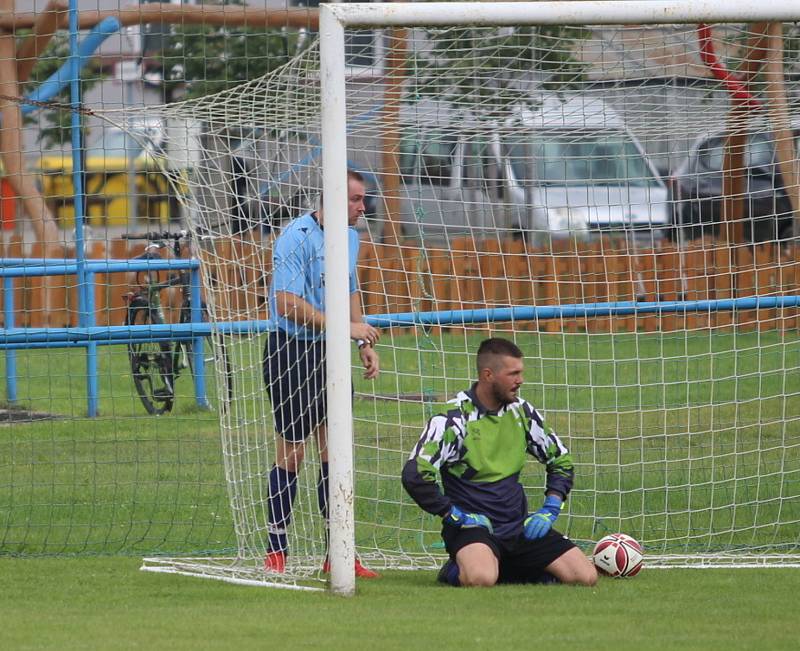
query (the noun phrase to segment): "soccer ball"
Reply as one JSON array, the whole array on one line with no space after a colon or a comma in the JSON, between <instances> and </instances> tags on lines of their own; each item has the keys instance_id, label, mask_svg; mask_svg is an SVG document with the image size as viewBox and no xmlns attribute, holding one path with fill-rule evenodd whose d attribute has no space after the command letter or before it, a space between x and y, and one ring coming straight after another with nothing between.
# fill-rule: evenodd
<instances>
[{"instance_id":1,"label":"soccer ball","mask_svg":"<svg viewBox=\"0 0 800 651\"><path fill-rule=\"evenodd\" d=\"M595 546L592 555L593 562L601 573L612 577L631 577L639 573L643 566L643 548L634 538L622 533L617 533L604 536Z\"/></svg>"}]
</instances>

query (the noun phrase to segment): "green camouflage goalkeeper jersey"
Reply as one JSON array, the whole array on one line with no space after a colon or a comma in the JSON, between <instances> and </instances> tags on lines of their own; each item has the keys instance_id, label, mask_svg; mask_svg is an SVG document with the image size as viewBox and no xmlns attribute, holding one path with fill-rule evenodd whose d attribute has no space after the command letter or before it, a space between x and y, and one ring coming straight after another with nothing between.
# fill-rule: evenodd
<instances>
[{"instance_id":1,"label":"green camouflage goalkeeper jersey","mask_svg":"<svg viewBox=\"0 0 800 651\"><path fill-rule=\"evenodd\" d=\"M495 535L501 538L514 537L522 531L522 523L528 513L527 500L519 477L528 453L546 466L546 491L556 491L565 499L572 487L574 472L571 456L557 435L545 425L539 412L527 401L519 399L495 412L487 411L477 400L474 386L468 391L460 392L452 402L454 408L430 419L403 470L402 479L405 489L420 507L435 515L444 516L454 503L464 511L485 514L491 520ZM440 477L442 488L436 483Z\"/></svg>"}]
</instances>

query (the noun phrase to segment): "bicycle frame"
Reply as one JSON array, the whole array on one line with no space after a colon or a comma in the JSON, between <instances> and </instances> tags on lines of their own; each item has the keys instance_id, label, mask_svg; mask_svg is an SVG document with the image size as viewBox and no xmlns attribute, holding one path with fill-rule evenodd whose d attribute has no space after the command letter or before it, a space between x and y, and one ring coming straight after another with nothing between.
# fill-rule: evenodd
<instances>
[{"instance_id":1,"label":"bicycle frame","mask_svg":"<svg viewBox=\"0 0 800 651\"><path fill-rule=\"evenodd\" d=\"M145 407L150 413L160 414L171 411L175 395L174 385L182 370L189 367L195 380L195 392L200 406L209 407L205 394L203 343L202 339L197 339L192 342L184 341L161 343L157 349L148 349L138 344L129 344L129 353L136 389ZM193 294L191 274L184 272L170 274L166 281L161 281L160 272L144 271L136 274L133 290L124 295L128 308L126 322L166 323L162 298L163 290L173 288L180 289L180 322L190 322L198 316L192 304ZM179 233L148 233L140 235L127 235L127 239L145 239L150 242L141 258L150 259L162 259L160 251L168 246L165 240L172 239L172 248L176 257L181 257L181 240L187 237L187 233L183 231ZM230 370L225 351L226 376L230 381ZM228 383L228 396L230 397L230 383ZM202 392L203 400L198 399Z\"/></svg>"}]
</instances>

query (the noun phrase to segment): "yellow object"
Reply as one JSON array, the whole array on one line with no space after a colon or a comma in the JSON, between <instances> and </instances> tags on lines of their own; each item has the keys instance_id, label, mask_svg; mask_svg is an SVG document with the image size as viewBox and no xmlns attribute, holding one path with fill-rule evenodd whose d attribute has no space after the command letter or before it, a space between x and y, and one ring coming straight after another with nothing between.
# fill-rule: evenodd
<instances>
[{"instance_id":1,"label":"yellow object","mask_svg":"<svg viewBox=\"0 0 800 651\"><path fill-rule=\"evenodd\" d=\"M170 197L173 192L163 166L164 158L136 144L122 132L117 132L119 142L109 137L98 147L87 149L85 165L84 210L88 224L96 226L128 224L132 218L139 222L150 222L154 224L166 224L170 219ZM75 213L74 202L73 165L71 153L67 151L40 157L36 170L40 176L42 193L61 227L70 228L74 226ZM138 197L136 206L132 205L131 195Z\"/></svg>"}]
</instances>

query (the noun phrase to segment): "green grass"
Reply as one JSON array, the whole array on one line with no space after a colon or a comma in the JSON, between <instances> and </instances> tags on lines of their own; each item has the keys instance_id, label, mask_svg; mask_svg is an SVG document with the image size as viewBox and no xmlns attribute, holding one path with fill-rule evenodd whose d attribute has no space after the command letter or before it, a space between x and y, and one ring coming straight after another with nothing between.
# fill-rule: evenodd
<instances>
[{"instance_id":1,"label":"green grass","mask_svg":"<svg viewBox=\"0 0 800 651\"><path fill-rule=\"evenodd\" d=\"M674 649L716 651L796 649L798 632L796 596L800 588L800 570L647 570L632 580L601 580L595 589L554 586L502 586L487 590L459 590L436 585L433 572L389 572L377 581L359 582L357 595L350 599L323 594L241 587L193 578L138 572L138 560L117 558L47 559L0 559L3 589L0 593L0 648L21 651L41 649L73 650L138 649L180 650L279 648L407 650L411 648L438 649L566 649L670 651Z\"/></svg>"},{"instance_id":2,"label":"green grass","mask_svg":"<svg viewBox=\"0 0 800 651\"><path fill-rule=\"evenodd\" d=\"M0 649L241 649L245 648L404 649L525 648L624 649L794 649L797 645L796 593L800 590L800 569L649 571L627 581L602 580L595 589L502 586L491 590L453 590L436 585L433 572L388 572L377 582L360 582L356 598L235 586L201 579L138 572L141 555L227 553L236 545L223 470L218 415L193 406L189 377L180 379L175 412L159 418L146 416L134 393L123 347L105 347L100 354L100 418L85 417L85 363L80 350L19 351L20 401L24 407L57 415L58 419L0 427ZM625 530L647 543L647 553L730 549L798 551L800 524L800 340L793 335L735 332L607 335L521 333L518 339L527 354L526 394L568 443L578 463L576 487L558 525L585 546L610 530ZM421 512L404 494L397 475L426 418L472 377L472 351L482 337L451 334L438 338L387 335L381 349L383 372L375 387L356 379L356 392L408 396L410 400L356 399L357 539L363 549L441 552L435 519ZM260 412L261 382L256 368L238 376L237 418L254 420ZM314 534L321 539L311 468L297 507L313 514ZM269 439L269 421L262 432L252 425L241 463ZM533 463L523 476L532 498L541 493L542 469ZM238 364L258 359L259 351L239 344L230 353Z\"/></svg>"},{"instance_id":3,"label":"green grass","mask_svg":"<svg viewBox=\"0 0 800 651\"><path fill-rule=\"evenodd\" d=\"M517 337L527 356L525 396L539 407L568 444L577 462L576 486L560 526L584 546L608 531L623 530L646 542L650 551L724 550L742 548L797 551L800 516L800 397L796 378L800 369L800 340L795 334L722 332L596 335L522 332ZM0 554L160 554L224 552L236 546L224 477L217 413L199 410L192 401L190 376L180 378L175 412L164 417L148 417L135 396L124 347L100 348L100 418L85 417L85 362L81 350L19 351L20 402L27 408L59 415L58 419L0 428ZM381 347L383 374L375 384L356 379L356 391L361 394L417 396L406 401L360 398L355 401L358 542L365 547L419 553L438 543L437 522L410 503L397 476L428 415L445 407L443 401L470 384L473 352L484 335L451 333L433 337L387 334ZM231 361L250 370L237 374L236 418L255 423L265 406L258 368L260 344L231 346ZM265 448L272 435L268 418L264 426L250 424L245 454L233 457L252 473L252 452ZM532 498L541 493L542 469L534 462L523 476ZM313 467L306 479L309 504L299 504L316 518Z\"/></svg>"}]
</instances>

